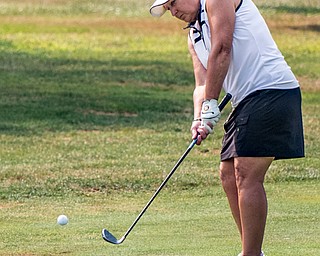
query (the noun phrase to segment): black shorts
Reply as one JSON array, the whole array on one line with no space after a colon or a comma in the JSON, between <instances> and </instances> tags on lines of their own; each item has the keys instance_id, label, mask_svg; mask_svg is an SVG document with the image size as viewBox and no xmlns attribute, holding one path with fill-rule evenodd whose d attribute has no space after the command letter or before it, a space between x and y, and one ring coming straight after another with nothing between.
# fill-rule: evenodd
<instances>
[{"instance_id":1,"label":"black shorts","mask_svg":"<svg viewBox=\"0 0 320 256\"><path fill-rule=\"evenodd\" d=\"M276 159L283 159L304 157L304 142L302 118L301 107L301 95L300 88L295 89L279 90L263 90L254 92L245 98L232 112L224 125L225 133L221 153L221 161L236 157L273 157Z\"/></svg>"}]
</instances>

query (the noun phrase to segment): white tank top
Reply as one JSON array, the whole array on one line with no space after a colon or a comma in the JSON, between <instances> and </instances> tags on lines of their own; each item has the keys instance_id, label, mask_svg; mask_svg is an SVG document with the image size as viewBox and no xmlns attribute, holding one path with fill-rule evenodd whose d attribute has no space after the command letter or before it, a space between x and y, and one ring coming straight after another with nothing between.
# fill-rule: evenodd
<instances>
[{"instance_id":1,"label":"white tank top","mask_svg":"<svg viewBox=\"0 0 320 256\"><path fill-rule=\"evenodd\" d=\"M275 43L265 22L259 11L251 0L242 0L236 11L236 16L235 27L233 35L231 62L223 84L224 91L233 95L232 102L233 107L237 106L241 100L254 91L266 89L290 89L299 87L298 82ZM192 41L198 57L204 67L207 68L208 57L211 49L211 37L210 30L206 8L206 0L201 0L201 8L198 21L192 26L189 35Z\"/></svg>"}]
</instances>

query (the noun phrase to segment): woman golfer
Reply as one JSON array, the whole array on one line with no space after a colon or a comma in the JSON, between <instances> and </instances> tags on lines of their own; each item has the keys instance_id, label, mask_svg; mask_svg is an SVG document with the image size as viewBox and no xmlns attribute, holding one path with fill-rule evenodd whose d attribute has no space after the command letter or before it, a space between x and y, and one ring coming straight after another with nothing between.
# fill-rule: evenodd
<instances>
[{"instance_id":1,"label":"woman golfer","mask_svg":"<svg viewBox=\"0 0 320 256\"><path fill-rule=\"evenodd\" d=\"M242 249L241 256L263 256L262 247L267 215L267 200L263 184L265 175L272 161L278 159L296 158L304 156L304 145L301 108L301 95L298 82L276 45L263 18L251 0L156 0L149 10L153 16L161 17L167 10L171 12L172 16L187 22L190 29L188 44L189 50L192 57L195 80L195 87L193 96L194 104L194 120L191 127L192 139L198 138L198 145L212 132L220 117L220 113L217 102L222 89L233 96L232 101L233 110L224 126L225 132L221 153L220 174L222 185L226 193L233 216L241 235Z\"/></svg>"}]
</instances>

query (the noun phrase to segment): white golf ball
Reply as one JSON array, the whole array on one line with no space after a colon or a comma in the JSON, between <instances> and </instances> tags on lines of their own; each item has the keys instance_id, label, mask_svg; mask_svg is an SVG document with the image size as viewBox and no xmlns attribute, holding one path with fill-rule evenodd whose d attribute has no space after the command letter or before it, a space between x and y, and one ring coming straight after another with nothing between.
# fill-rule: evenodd
<instances>
[{"instance_id":1,"label":"white golf ball","mask_svg":"<svg viewBox=\"0 0 320 256\"><path fill-rule=\"evenodd\" d=\"M65 215L59 215L57 219L57 223L60 225L64 225L68 224L68 217Z\"/></svg>"}]
</instances>

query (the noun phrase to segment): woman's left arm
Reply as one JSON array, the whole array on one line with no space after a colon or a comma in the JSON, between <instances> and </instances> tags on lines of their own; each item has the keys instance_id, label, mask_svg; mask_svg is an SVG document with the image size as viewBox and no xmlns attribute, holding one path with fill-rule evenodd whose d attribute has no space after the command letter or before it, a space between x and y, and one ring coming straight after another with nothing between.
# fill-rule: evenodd
<instances>
[{"instance_id":1,"label":"woman's left arm","mask_svg":"<svg viewBox=\"0 0 320 256\"><path fill-rule=\"evenodd\" d=\"M211 51L209 55L208 62L206 80L206 86L204 94L204 99L218 99L222 88L223 82L226 76L230 64L232 44L235 20L235 6L233 0L207 0L206 5L208 16L211 35Z\"/></svg>"}]
</instances>

